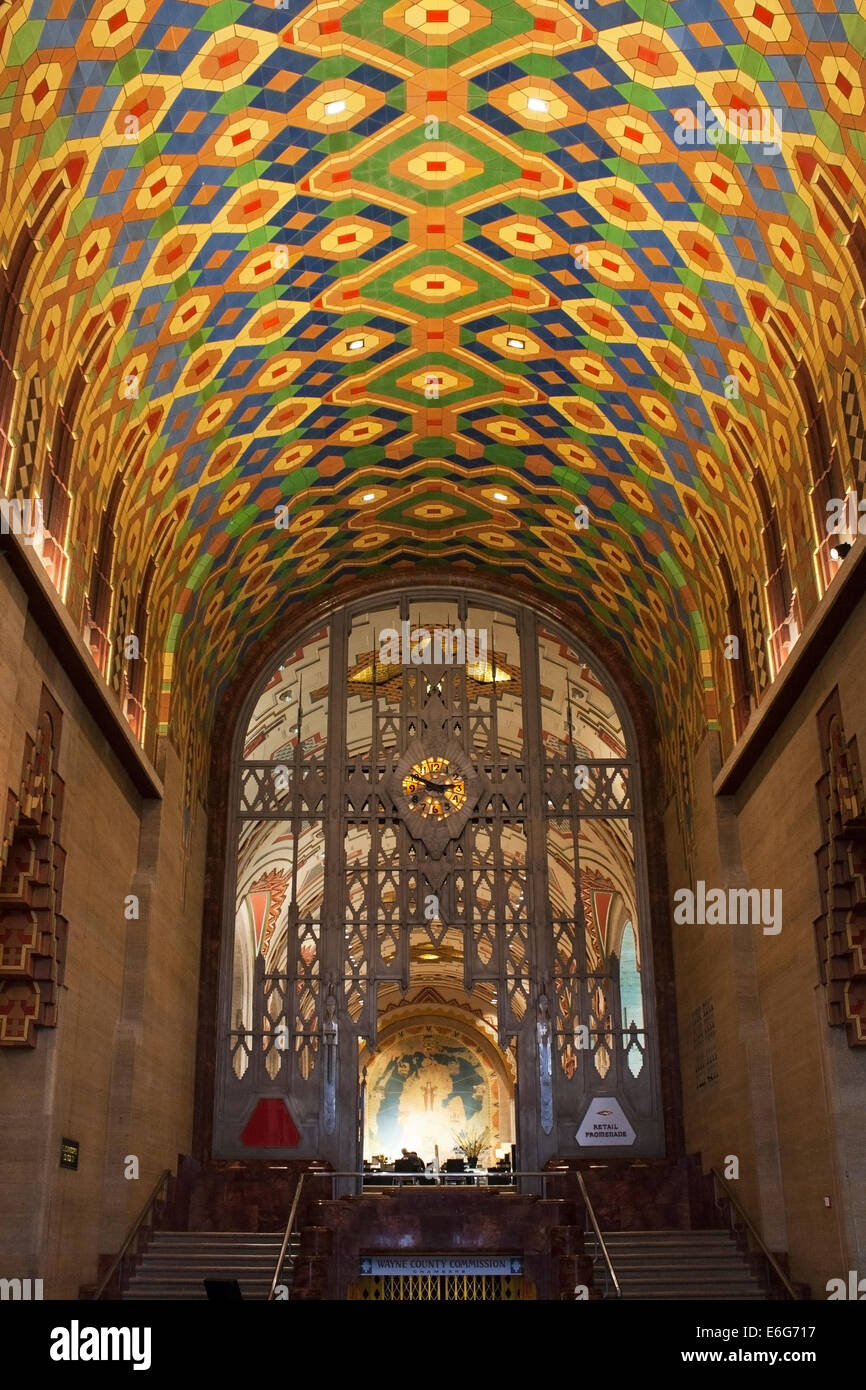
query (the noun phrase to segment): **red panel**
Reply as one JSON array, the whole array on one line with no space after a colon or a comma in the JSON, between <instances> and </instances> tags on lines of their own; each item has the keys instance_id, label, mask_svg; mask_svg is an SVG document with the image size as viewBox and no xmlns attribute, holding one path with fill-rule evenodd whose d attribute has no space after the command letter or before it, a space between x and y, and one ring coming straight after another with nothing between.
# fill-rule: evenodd
<instances>
[{"instance_id":1,"label":"red panel","mask_svg":"<svg viewBox=\"0 0 866 1390\"><path fill-rule=\"evenodd\" d=\"M250 904L254 931L256 954L260 954L265 923L270 902L270 894L266 892L249 892L248 897Z\"/></svg>"},{"instance_id":2,"label":"red panel","mask_svg":"<svg viewBox=\"0 0 866 1390\"><path fill-rule=\"evenodd\" d=\"M242 1143L247 1147L274 1148L295 1148L301 1138L284 1101L278 1097L270 1099L260 1099L241 1136Z\"/></svg>"}]
</instances>

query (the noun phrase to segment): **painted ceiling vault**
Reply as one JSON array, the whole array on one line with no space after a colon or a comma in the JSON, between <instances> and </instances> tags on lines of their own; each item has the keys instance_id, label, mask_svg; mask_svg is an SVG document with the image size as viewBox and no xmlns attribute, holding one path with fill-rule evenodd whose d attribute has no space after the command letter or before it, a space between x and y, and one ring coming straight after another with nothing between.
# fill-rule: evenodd
<instances>
[{"instance_id":1,"label":"painted ceiling vault","mask_svg":"<svg viewBox=\"0 0 866 1390\"><path fill-rule=\"evenodd\" d=\"M146 592L147 739L165 731L202 748L214 702L252 644L290 606L348 576L406 563L509 572L573 600L586 625L612 637L655 698L670 750L725 716L725 616L719 557L726 555L758 669L769 634L763 519L753 471L765 478L804 623L830 580L818 564L804 403L793 376L804 362L846 487L863 484L864 190L864 0L585 0L328 0L315 4L174 0L14 0L0 9L1 255L12 268L24 227L37 229L37 246L21 288L7 494L44 495L61 407L74 436L68 483L72 506L52 575L76 623L85 631L96 571L111 556L108 679ZM764 654L766 685L780 660Z\"/></svg>"}]
</instances>

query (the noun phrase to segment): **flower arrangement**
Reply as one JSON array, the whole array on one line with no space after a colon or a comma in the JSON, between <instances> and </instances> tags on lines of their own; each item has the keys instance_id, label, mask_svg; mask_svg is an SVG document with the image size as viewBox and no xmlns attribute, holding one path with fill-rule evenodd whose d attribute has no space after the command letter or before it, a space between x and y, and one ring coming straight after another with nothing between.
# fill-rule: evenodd
<instances>
[{"instance_id":1,"label":"flower arrangement","mask_svg":"<svg viewBox=\"0 0 866 1390\"><path fill-rule=\"evenodd\" d=\"M481 1153L489 1147L490 1129L486 1127L482 1130L462 1130L453 1132L456 1149L463 1154L470 1167L476 1167Z\"/></svg>"}]
</instances>

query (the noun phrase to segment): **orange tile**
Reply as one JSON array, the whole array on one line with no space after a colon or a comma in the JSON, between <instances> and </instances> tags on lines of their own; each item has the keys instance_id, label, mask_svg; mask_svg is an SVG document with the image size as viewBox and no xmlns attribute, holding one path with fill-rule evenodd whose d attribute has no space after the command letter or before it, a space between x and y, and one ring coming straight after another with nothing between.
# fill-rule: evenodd
<instances>
[{"instance_id":1,"label":"orange tile","mask_svg":"<svg viewBox=\"0 0 866 1390\"><path fill-rule=\"evenodd\" d=\"M176 51L188 36L189 32L187 29L175 26L173 26L165 30L157 45L157 50L170 51Z\"/></svg>"},{"instance_id":2,"label":"orange tile","mask_svg":"<svg viewBox=\"0 0 866 1390\"><path fill-rule=\"evenodd\" d=\"M104 88L97 86L87 86L83 91L78 101L77 112L81 114L89 113L95 109L101 99L104 95Z\"/></svg>"},{"instance_id":3,"label":"orange tile","mask_svg":"<svg viewBox=\"0 0 866 1390\"><path fill-rule=\"evenodd\" d=\"M807 108L807 101L801 90L800 86L796 82L788 81L779 82L779 87L785 102L789 107L803 109Z\"/></svg>"},{"instance_id":4,"label":"orange tile","mask_svg":"<svg viewBox=\"0 0 866 1390\"><path fill-rule=\"evenodd\" d=\"M194 133L205 118L206 113L199 111L186 111L178 123L175 129L180 133Z\"/></svg>"},{"instance_id":5,"label":"orange tile","mask_svg":"<svg viewBox=\"0 0 866 1390\"><path fill-rule=\"evenodd\" d=\"M764 188L774 191L779 188L778 180L774 170L770 166L759 163L755 165L755 171L759 180Z\"/></svg>"}]
</instances>

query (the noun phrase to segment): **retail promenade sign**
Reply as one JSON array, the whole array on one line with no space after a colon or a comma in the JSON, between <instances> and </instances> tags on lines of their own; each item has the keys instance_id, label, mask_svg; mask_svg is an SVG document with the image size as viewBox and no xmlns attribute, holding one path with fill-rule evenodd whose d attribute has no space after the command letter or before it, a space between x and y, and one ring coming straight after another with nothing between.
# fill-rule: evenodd
<instances>
[{"instance_id":1,"label":"retail promenade sign","mask_svg":"<svg viewBox=\"0 0 866 1390\"><path fill-rule=\"evenodd\" d=\"M492 1254L488 1255L389 1255L361 1256L359 1273L363 1276L402 1275L435 1275L446 1276L474 1274L508 1276L523 1274L523 1258L517 1256Z\"/></svg>"},{"instance_id":2,"label":"retail promenade sign","mask_svg":"<svg viewBox=\"0 0 866 1390\"><path fill-rule=\"evenodd\" d=\"M636 1137L635 1131L629 1122L617 1100L611 1097L595 1097L590 1103L583 1120L575 1136L579 1145L588 1147L625 1146L631 1145Z\"/></svg>"}]
</instances>

